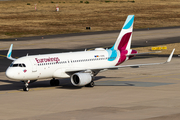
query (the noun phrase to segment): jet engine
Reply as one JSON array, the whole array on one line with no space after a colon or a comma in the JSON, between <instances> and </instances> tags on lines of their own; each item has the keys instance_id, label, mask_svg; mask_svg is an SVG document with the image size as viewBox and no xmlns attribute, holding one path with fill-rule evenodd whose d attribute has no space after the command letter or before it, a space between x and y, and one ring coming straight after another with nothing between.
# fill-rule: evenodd
<instances>
[{"instance_id":1,"label":"jet engine","mask_svg":"<svg viewBox=\"0 0 180 120\"><path fill-rule=\"evenodd\" d=\"M75 86L83 86L88 84L92 81L92 77L90 73L76 73L72 75L71 78L71 83Z\"/></svg>"}]
</instances>

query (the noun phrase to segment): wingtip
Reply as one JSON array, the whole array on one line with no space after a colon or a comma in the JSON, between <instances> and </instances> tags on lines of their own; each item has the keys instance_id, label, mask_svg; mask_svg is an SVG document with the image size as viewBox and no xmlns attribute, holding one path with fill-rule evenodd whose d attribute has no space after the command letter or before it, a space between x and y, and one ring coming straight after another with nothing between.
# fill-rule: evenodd
<instances>
[{"instance_id":1,"label":"wingtip","mask_svg":"<svg viewBox=\"0 0 180 120\"><path fill-rule=\"evenodd\" d=\"M165 62L170 62L174 53L175 49L176 48L174 48L171 53L167 61Z\"/></svg>"},{"instance_id":2,"label":"wingtip","mask_svg":"<svg viewBox=\"0 0 180 120\"><path fill-rule=\"evenodd\" d=\"M11 56L13 45L12 43L7 54L7 58L10 58Z\"/></svg>"},{"instance_id":3,"label":"wingtip","mask_svg":"<svg viewBox=\"0 0 180 120\"><path fill-rule=\"evenodd\" d=\"M16 59L11 57L13 45L12 43L7 54L7 58L11 60L16 60Z\"/></svg>"}]
</instances>

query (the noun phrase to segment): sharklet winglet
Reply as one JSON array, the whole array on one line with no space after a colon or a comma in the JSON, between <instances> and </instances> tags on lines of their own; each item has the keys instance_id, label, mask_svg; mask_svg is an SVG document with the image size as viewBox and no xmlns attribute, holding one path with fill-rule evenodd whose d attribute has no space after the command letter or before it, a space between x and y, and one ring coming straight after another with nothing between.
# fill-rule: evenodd
<instances>
[{"instance_id":1,"label":"sharklet winglet","mask_svg":"<svg viewBox=\"0 0 180 120\"><path fill-rule=\"evenodd\" d=\"M13 45L12 43L7 54L7 59L13 60L13 61L17 59L11 57Z\"/></svg>"},{"instance_id":2,"label":"sharklet winglet","mask_svg":"<svg viewBox=\"0 0 180 120\"><path fill-rule=\"evenodd\" d=\"M166 62L170 62L174 53L175 49L176 48L174 48L171 53L169 57Z\"/></svg>"}]
</instances>

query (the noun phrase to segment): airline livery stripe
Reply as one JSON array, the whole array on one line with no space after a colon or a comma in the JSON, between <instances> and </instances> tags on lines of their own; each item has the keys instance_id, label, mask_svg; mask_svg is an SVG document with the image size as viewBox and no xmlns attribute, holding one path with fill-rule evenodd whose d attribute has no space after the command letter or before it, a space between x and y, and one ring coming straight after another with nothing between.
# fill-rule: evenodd
<instances>
[{"instance_id":1,"label":"airline livery stripe","mask_svg":"<svg viewBox=\"0 0 180 120\"><path fill-rule=\"evenodd\" d=\"M118 50L125 50L129 41L130 37L132 33L133 32L128 32L130 33L126 33L122 38L118 47Z\"/></svg>"},{"instance_id":2,"label":"airline livery stripe","mask_svg":"<svg viewBox=\"0 0 180 120\"><path fill-rule=\"evenodd\" d=\"M127 19L125 24L124 25L123 29L128 29L132 26L134 19L134 15L129 15Z\"/></svg>"}]
</instances>

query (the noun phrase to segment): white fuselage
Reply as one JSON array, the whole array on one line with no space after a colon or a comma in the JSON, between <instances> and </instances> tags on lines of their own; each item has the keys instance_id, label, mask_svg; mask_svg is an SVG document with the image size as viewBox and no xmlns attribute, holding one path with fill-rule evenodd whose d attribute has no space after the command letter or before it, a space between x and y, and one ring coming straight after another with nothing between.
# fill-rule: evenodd
<instances>
[{"instance_id":1,"label":"white fuselage","mask_svg":"<svg viewBox=\"0 0 180 120\"><path fill-rule=\"evenodd\" d=\"M116 56L116 58L112 58L114 60L108 60L111 59L111 58L108 54L107 50L103 49L99 49L101 50L85 51L75 52L61 53L53 54L35 55L22 57L14 61L13 62L7 70L6 73L7 77L18 80L35 80L45 78L63 78L70 77L70 75L65 72L66 70L81 69L89 69L105 67L112 66L116 65L119 59L119 55ZM21 65L24 64L25 66Z\"/></svg>"}]
</instances>

